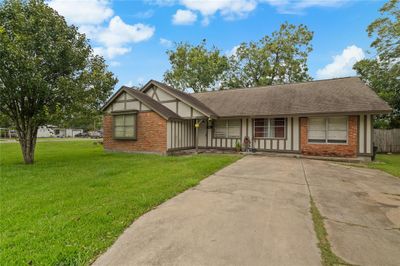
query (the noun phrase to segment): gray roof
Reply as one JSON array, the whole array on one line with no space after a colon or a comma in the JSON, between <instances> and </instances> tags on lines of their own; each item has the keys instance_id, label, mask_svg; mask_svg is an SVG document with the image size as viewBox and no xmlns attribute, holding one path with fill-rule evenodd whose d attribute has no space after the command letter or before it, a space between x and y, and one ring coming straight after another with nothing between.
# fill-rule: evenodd
<instances>
[{"instance_id":1,"label":"gray roof","mask_svg":"<svg viewBox=\"0 0 400 266\"><path fill-rule=\"evenodd\" d=\"M255 116L298 115L356 113L387 113L392 110L387 103L378 97L376 93L357 77L344 78L278 85L250 88L234 89L190 94L195 98L214 111L220 117Z\"/></svg>"},{"instance_id":2,"label":"gray roof","mask_svg":"<svg viewBox=\"0 0 400 266\"><path fill-rule=\"evenodd\" d=\"M164 83L156 81L157 80L150 80L141 90L142 92L146 91L150 84L152 84L161 88L165 90L179 99L184 102L190 105L199 111L207 115L208 116L215 117L217 116L210 108L200 101L198 100L190 94L188 94L179 90L175 89L168 85Z\"/></svg>"}]
</instances>

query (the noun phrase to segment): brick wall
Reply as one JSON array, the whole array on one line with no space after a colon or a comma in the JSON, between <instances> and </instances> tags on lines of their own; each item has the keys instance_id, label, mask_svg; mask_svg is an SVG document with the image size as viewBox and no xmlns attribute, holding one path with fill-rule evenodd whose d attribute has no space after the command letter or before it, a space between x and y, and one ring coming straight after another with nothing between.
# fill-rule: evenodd
<instances>
[{"instance_id":1,"label":"brick wall","mask_svg":"<svg viewBox=\"0 0 400 266\"><path fill-rule=\"evenodd\" d=\"M357 128L358 116L349 116L348 123L348 144L322 144L308 143L308 118L304 117L300 118L301 142L301 153L307 155L329 156L352 157L357 157L357 147L358 143L357 141L358 135Z\"/></svg>"},{"instance_id":2,"label":"brick wall","mask_svg":"<svg viewBox=\"0 0 400 266\"><path fill-rule=\"evenodd\" d=\"M112 131L113 119L112 115L106 114L103 117L103 140L105 150L131 152L139 152L166 153L167 147L167 121L156 113L154 112L139 112L137 116L137 140L115 140L112 136Z\"/></svg>"}]
</instances>

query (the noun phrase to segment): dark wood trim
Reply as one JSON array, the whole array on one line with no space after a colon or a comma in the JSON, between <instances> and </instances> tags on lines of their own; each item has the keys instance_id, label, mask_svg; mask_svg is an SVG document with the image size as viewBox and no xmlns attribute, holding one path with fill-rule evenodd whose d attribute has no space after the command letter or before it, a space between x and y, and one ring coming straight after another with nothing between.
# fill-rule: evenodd
<instances>
[{"instance_id":1,"label":"dark wood trim","mask_svg":"<svg viewBox=\"0 0 400 266\"><path fill-rule=\"evenodd\" d=\"M176 101L176 114L178 114L179 108L179 101Z\"/></svg>"},{"instance_id":2,"label":"dark wood trim","mask_svg":"<svg viewBox=\"0 0 400 266\"><path fill-rule=\"evenodd\" d=\"M193 107L190 107L190 117L193 118Z\"/></svg>"},{"instance_id":3,"label":"dark wood trim","mask_svg":"<svg viewBox=\"0 0 400 266\"><path fill-rule=\"evenodd\" d=\"M109 113L112 115L122 115L127 114L125 115L132 114L136 114L139 112L136 110L126 110L124 111L116 111Z\"/></svg>"}]
</instances>

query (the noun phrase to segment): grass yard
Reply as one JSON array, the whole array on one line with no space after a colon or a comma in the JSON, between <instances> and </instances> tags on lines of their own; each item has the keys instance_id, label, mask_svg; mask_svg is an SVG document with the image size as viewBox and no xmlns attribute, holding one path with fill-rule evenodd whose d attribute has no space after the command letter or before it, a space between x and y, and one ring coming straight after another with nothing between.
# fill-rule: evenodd
<instances>
[{"instance_id":1,"label":"grass yard","mask_svg":"<svg viewBox=\"0 0 400 266\"><path fill-rule=\"evenodd\" d=\"M0 264L5 265L76 265L89 264L98 255L113 243L126 227L141 215L168 199L194 185L209 175L240 158L233 155L203 155L179 157L165 157L154 155L145 155L105 153L101 145L83 141L71 142L46 142L38 143L36 155L36 164L24 166L18 144L14 143L0 143L0 216Z\"/></svg>"},{"instance_id":2,"label":"grass yard","mask_svg":"<svg viewBox=\"0 0 400 266\"><path fill-rule=\"evenodd\" d=\"M378 154L375 162L368 163L368 167L370 168L379 169L384 171L395 176L400 177L400 154Z\"/></svg>"}]
</instances>

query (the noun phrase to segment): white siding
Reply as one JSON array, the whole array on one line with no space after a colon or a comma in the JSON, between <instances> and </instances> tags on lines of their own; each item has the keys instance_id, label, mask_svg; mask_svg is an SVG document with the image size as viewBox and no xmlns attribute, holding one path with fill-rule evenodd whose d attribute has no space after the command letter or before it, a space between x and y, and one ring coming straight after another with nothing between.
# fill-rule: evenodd
<instances>
[{"instance_id":1,"label":"white siding","mask_svg":"<svg viewBox=\"0 0 400 266\"><path fill-rule=\"evenodd\" d=\"M167 145L168 149L175 149L194 148L195 146L194 138L195 132L194 120L181 120L179 121L168 121L167 124L168 129L167 130Z\"/></svg>"},{"instance_id":2,"label":"white siding","mask_svg":"<svg viewBox=\"0 0 400 266\"><path fill-rule=\"evenodd\" d=\"M363 114L358 117L358 145L359 147L358 152L361 154L371 154L372 152L372 123L373 123L372 119L372 115L367 114Z\"/></svg>"},{"instance_id":3,"label":"white siding","mask_svg":"<svg viewBox=\"0 0 400 266\"><path fill-rule=\"evenodd\" d=\"M184 118L190 118L191 116L191 107L186 104L182 102L178 102L178 115Z\"/></svg>"},{"instance_id":4,"label":"white siding","mask_svg":"<svg viewBox=\"0 0 400 266\"><path fill-rule=\"evenodd\" d=\"M162 101L164 101L175 100L176 98L160 89L157 89L157 93L156 91L159 100Z\"/></svg>"},{"instance_id":5,"label":"white siding","mask_svg":"<svg viewBox=\"0 0 400 266\"><path fill-rule=\"evenodd\" d=\"M126 110L139 110L140 108L140 102L138 101L129 101L127 102L126 103Z\"/></svg>"},{"instance_id":6,"label":"white siding","mask_svg":"<svg viewBox=\"0 0 400 266\"><path fill-rule=\"evenodd\" d=\"M236 138L215 138L212 129L206 129L206 125L201 125L199 132L199 147L204 148L230 148L234 149L237 141L241 142L242 144L244 139L247 135L252 141L252 147L260 151L274 151L299 152L299 117L287 117L286 128L286 138L277 140L278 139L253 139L253 118L241 118L241 134L240 138L234 139Z\"/></svg>"}]
</instances>

